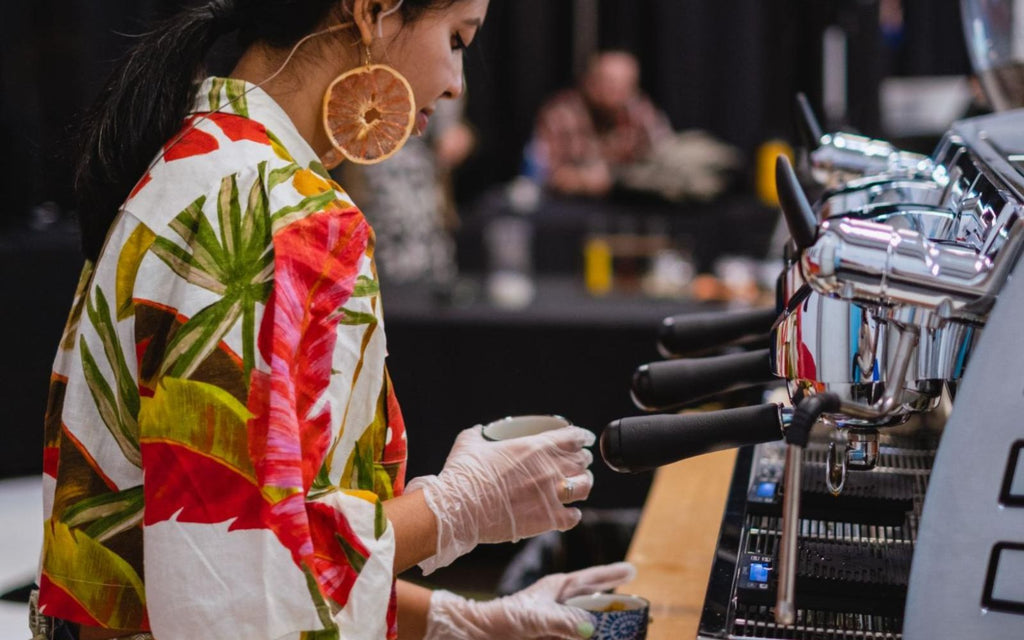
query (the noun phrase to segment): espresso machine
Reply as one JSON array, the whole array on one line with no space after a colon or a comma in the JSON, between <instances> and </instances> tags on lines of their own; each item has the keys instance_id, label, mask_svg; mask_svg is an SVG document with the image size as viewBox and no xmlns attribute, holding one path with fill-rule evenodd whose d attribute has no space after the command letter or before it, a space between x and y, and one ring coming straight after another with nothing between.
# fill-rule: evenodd
<instances>
[{"instance_id":1,"label":"espresso machine","mask_svg":"<svg viewBox=\"0 0 1024 640\"><path fill-rule=\"evenodd\" d=\"M805 101L797 101L808 149L801 176L784 156L776 166L780 202L791 237L778 281L775 309L667 318L658 345L666 359L638 368L631 388L637 406L653 413L612 421L600 436L604 460L617 471L637 472L711 451L740 446L700 625L699 638L1024 639L1024 287L1024 269L1018 269L1024 247L1024 108L1024 69L1024 0L966 0L962 9L971 58L997 112L955 123L929 156L901 151L889 143L843 132L823 133ZM773 381L783 383L789 401L700 413L669 412L709 394ZM740 344L724 356L685 357L717 347Z\"/></svg>"}]
</instances>

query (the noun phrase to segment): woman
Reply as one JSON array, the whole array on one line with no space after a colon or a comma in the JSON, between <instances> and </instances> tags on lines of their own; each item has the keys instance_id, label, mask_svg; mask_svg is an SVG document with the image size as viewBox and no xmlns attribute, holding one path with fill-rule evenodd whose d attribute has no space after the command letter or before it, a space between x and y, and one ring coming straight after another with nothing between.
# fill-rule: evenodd
<instances>
[{"instance_id":1,"label":"woman","mask_svg":"<svg viewBox=\"0 0 1024 640\"><path fill-rule=\"evenodd\" d=\"M484 542L506 541L576 525L581 513L566 505L589 494L592 434L576 427L500 443L485 442L476 428L461 432L441 474L404 485L405 429L387 371L371 229L338 185L329 181L323 161L388 155L398 147L364 150L342 133L391 117L373 82L405 87L409 127L423 129L436 102L462 92L462 53L483 23L488 0L219 0L180 14L144 37L112 76L86 127L77 183L86 264L54 369L45 431L45 535L35 631L85 640L117 637L278 639L420 637L587 637L593 631L588 616L556 603L571 594L616 586L631 574L626 564L547 578L519 594L483 604L394 582L394 575L417 563L430 572ZM229 78L209 78L195 87L203 58L217 37L237 31L245 49ZM352 101L370 105L349 121L335 117Z\"/></svg>"}]
</instances>

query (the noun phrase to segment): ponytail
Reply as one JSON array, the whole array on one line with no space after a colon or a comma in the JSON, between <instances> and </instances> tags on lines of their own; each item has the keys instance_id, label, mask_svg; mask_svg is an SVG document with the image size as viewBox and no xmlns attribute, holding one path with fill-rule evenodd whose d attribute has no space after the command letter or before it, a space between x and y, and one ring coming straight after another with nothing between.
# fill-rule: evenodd
<instances>
[{"instance_id":1,"label":"ponytail","mask_svg":"<svg viewBox=\"0 0 1024 640\"><path fill-rule=\"evenodd\" d=\"M161 148L181 127L194 99L195 83L201 72L206 57L217 37L236 28L230 7L221 0L216 0L208 5L186 9L141 37L138 43L119 62L84 119L79 138L81 147L75 174L75 185L83 251L88 259L97 259L107 232L121 205Z\"/></svg>"}]
</instances>

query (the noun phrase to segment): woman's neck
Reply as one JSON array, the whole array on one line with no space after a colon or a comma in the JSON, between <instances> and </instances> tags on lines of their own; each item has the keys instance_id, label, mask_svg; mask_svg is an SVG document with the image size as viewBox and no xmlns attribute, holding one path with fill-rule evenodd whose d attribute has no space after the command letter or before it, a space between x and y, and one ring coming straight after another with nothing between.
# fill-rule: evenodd
<instances>
[{"instance_id":1,"label":"woman's neck","mask_svg":"<svg viewBox=\"0 0 1024 640\"><path fill-rule=\"evenodd\" d=\"M287 114L298 132L318 155L324 155L331 147L321 124L321 116L323 96L333 78L340 73L342 69L333 69L321 61L332 59L326 56L318 56L313 63L310 57L298 58L298 52L281 72L274 75L287 58L288 53L255 44L244 53L229 76L260 86Z\"/></svg>"}]
</instances>

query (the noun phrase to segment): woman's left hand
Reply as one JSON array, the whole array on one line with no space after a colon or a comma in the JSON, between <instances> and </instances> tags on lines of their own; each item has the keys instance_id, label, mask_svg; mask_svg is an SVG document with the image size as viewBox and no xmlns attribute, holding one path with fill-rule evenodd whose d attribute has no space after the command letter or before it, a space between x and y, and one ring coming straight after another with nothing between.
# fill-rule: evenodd
<instances>
[{"instance_id":1,"label":"woman's left hand","mask_svg":"<svg viewBox=\"0 0 1024 640\"><path fill-rule=\"evenodd\" d=\"M608 590L630 581L635 575L635 568L625 561L586 569L569 573L546 576L527 588L512 595L489 601L472 601L446 591L435 591L431 597L425 640L437 640L444 638L459 640L487 640L506 637L527 638L557 638L567 640L588 639L594 632L593 620L588 612L560 604L573 596Z\"/></svg>"}]
</instances>

